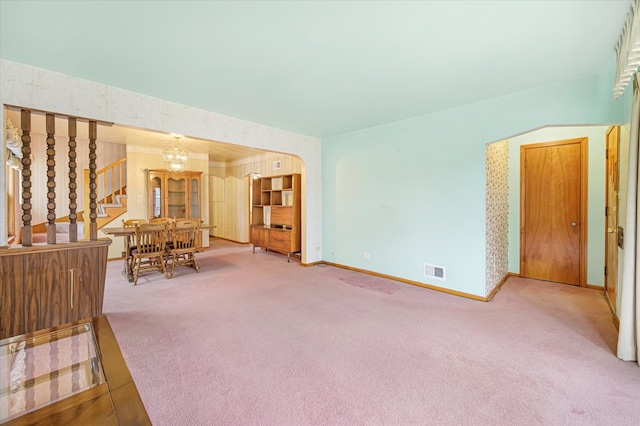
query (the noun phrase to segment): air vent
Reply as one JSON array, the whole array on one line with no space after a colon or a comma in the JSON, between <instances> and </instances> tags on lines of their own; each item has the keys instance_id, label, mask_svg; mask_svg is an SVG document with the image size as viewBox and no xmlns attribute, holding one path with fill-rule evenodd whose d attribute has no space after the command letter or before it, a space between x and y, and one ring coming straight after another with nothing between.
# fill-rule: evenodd
<instances>
[{"instance_id":1,"label":"air vent","mask_svg":"<svg viewBox=\"0 0 640 426\"><path fill-rule=\"evenodd\" d=\"M424 263L424 277L436 279L446 281L446 271L445 267Z\"/></svg>"},{"instance_id":2,"label":"air vent","mask_svg":"<svg viewBox=\"0 0 640 426\"><path fill-rule=\"evenodd\" d=\"M273 161L273 168L274 170L282 168L281 167L281 161L279 160L275 160L277 161Z\"/></svg>"}]
</instances>

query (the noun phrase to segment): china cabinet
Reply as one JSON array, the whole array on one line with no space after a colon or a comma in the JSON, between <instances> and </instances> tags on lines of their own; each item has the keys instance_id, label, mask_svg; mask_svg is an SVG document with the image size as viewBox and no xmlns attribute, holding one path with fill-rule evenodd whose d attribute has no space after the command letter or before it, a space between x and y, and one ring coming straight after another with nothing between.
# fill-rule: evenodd
<instances>
[{"instance_id":1,"label":"china cabinet","mask_svg":"<svg viewBox=\"0 0 640 426\"><path fill-rule=\"evenodd\" d=\"M148 174L148 194L149 218L169 217L170 218L201 218L201 178L202 172L196 171L171 172L167 170L147 170Z\"/></svg>"}]
</instances>

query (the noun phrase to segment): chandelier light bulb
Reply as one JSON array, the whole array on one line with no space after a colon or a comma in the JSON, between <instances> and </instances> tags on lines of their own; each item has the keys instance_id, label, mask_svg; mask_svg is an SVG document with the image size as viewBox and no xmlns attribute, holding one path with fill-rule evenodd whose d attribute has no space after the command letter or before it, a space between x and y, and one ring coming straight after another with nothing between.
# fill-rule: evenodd
<instances>
[{"instance_id":1,"label":"chandelier light bulb","mask_svg":"<svg viewBox=\"0 0 640 426\"><path fill-rule=\"evenodd\" d=\"M171 136L176 139L176 143L174 147L170 147L164 148L163 153L163 158L167 165L167 169L174 172L180 171L184 170L184 167L188 159L188 155L187 151L177 148L180 139L184 136L172 133Z\"/></svg>"}]
</instances>

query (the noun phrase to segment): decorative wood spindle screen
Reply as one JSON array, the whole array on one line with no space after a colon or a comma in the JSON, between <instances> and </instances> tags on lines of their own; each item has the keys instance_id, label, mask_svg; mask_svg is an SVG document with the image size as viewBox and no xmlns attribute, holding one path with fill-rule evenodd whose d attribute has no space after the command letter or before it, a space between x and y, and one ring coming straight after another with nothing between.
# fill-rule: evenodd
<instances>
[{"instance_id":1,"label":"decorative wood spindle screen","mask_svg":"<svg viewBox=\"0 0 640 426\"><path fill-rule=\"evenodd\" d=\"M21 109L22 148L22 213L23 226L21 230L21 245L28 247L33 245L32 213L31 126L31 110ZM56 211L55 134L55 114L46 113L47 175L47 244L56 244ZM69 242L77 242L77 170L76 155L77 119L70 117L68 121L69 129L68 153L69 181ZM89 197L90 221L89 238L92 242L97 240L97 212L96 155L97 122L89 120Z\"/></svg>"},{"instance_id":2,"label":"decorative wood spindle screen","mask_svg":"<svg viewBox=\"0 0 640 426\"><path fill-rule=\"evenodd\" d=\"M47 228L47 244L56 244L56 227L55 223L56 215L55 211L56 207L55 178L55 115L48 113L46 115L46 127L47 137L46 141L47 147L47 208L48 211L47 218L48 223Z\"/></svg>"},{"instance_id":3,"label":"decorative wood spindle screen","mask_svg":"<svg viewBox=\"0 0 640 426\"><path fill-rule=\"evenodd\" d=\"M30 135L31 127L31 113L27 110L21 110L22 148L22 197L23 201L22 208L23 212L22 216L23 226L21 230L22 246L32 246L31 209L31 147L31 139Z\"/></svg>"},{"instance_id":4,"label":"decorative wood spindle screen","mask_svg":"<svg viewBox=\"0 0 640 426\"><path fill-rule=\"evenodd\" d=\"M97 165L96 164L96 150L97 128L97 123L94 121L89 121L89 167L90 173L89 175L90 179L89 183L90 191L89 199L90 197L90 240L93 241L97 240L97 195L96 172Z\"/></svg>"},{"instance_id":5,"label":"decorative wood spindle screen","mask_svg":"<svg viewBox=\"0 0 640 426\"><path fill-rule=\"evenodd\" d=\"M78 242L77 227L77 174L76 170L77 166L76 159L76 146L77 126L76 119L70 117L68 120L68 135L69 133L68 149L69 163L68 161L69 173L69 219L70 223L69 228L69 242Z\"/></svg>"}]
</instances>

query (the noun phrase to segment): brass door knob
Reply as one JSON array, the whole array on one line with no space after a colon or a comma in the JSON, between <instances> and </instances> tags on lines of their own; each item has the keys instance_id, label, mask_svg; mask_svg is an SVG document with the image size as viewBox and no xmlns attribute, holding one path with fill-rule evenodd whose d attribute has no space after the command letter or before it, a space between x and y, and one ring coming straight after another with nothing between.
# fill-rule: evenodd
<instances>
[{"instance_id":1,"label":"brass door knob","mask_svg":"<svg viewBox=\"0 0 640 426\"><path fill-rule=\"evenodd\" d=\"M570 223L572 227L573 227L577 226L577 222L573 221L575 222L572 222Z\"/></svg>"},{"instance_id":2,"label":"brass door knob","mask_svg":"<svg viewBox=\"0 0 640 426\"><path fill-rule=\"evenodd\" d=\"M616 229L612 228L608 228L607 231L609 233L615 233L616 231Z\"/></svg>"}]
</instances>

